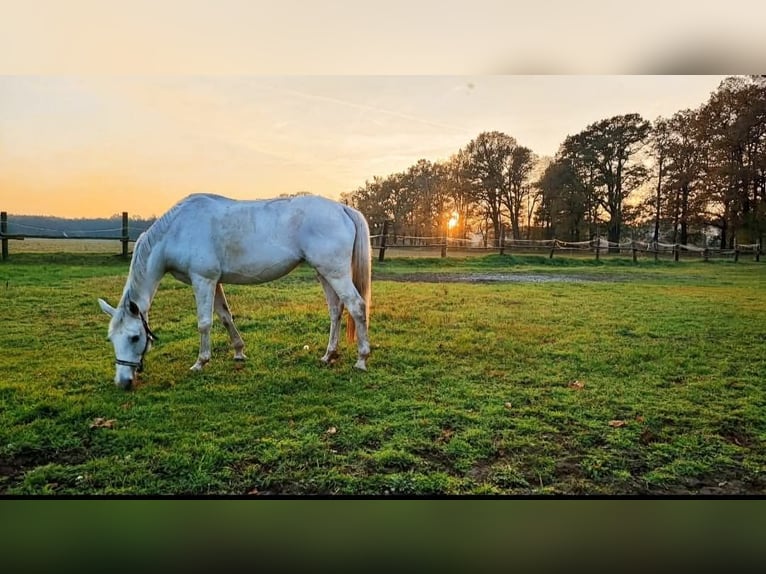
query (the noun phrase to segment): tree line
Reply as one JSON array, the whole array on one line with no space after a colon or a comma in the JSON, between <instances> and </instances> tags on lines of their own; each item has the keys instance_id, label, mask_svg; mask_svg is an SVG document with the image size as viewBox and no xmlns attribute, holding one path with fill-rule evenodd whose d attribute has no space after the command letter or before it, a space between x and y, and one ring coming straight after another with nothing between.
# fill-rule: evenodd
<instances>
[{"instance_id":1,"label":"tree line","mask_svg":"<svg viewBox=\"0 0 766 574\"><path fill-rule=\"evenodd\" d=\"M735 241L745 243L762 242L766 223L766 78L762 76L727 77L699 108L680 110L669 118L657 117L652 123L634 112L597 121L576 134L567 136L554 157L541 157L509 135L498 131L483 132L445 161L420 160L406 170L383 177L378 176L340 198L362 211L376 230L385 219L389 221L389 234L410 236L467 237L476 233L496 246L503 236L516 239L552 239L583 241L602 234L615 243L627 234L640 240L731 247Z\"/></svg>"}]
</instances>

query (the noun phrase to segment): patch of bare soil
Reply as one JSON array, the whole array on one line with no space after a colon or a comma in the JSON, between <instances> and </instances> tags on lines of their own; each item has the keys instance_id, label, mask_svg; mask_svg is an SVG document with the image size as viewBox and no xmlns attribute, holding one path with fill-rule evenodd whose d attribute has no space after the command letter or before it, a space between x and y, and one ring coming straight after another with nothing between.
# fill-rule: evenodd
<instances>
[{"instance_id":1,"label":"patch of bare soil","mask_svg":"<svg viewBox=\"0 0 766 574\"><path fill-rule=\"evenodd\" d=\"M66 465L74 465L83 463L87 458L87 452L83 449L71 449L66 451L52 450L28 450L9 457L0 457L0 495L6 492L11 485L19 481L25 472L44 465L54 463Z\"/></svg>"}]
</instances>

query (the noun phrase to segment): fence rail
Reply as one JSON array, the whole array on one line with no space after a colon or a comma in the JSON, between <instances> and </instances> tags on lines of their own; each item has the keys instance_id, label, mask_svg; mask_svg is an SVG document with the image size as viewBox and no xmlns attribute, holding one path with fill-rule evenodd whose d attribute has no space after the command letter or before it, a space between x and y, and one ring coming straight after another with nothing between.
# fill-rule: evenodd
<instances>
[{"instance_id":1,"label":"fence rail","mask_svg":"<svg viewBox=\"0 0 766 574\"><path fill-rule=\"evenodd\" d=\"M475 241L445 237L432 236L428 237L400 235L387 235L385 225L383 233L371 236L372 247L379 250L379 260L383 262L387 250L439 250L442 257L446 257L450 251L467 252L496 252L500 254L521 253L545 253L552 259L557 253L563 255L591 255L597 260L606 255L630 255L635 262L640 257L652 256L656 260L661 256L669 256L678 262L682 255L686 258L690 256L698 257L706 261L712 258L731 258L737 262L742 254L751 254L755 261L760 261L762 250L760 243L744 244L736 244L730 249L703 247L689 244L650 242L631 240L620 242L611 242L602 237L586 241L574 242L556 239L544 240L526 240L501 238L497 245L477 245Z\"/></svg>"},{"instance_id":2,"label":"fence rail","mask_svg":"<svg viewBox=\"0 0 766 574\"><path fill-rule=\"evenodd\" d=\"M618 243L600 237L585 241L573 242L556 239L538 240L511 239L501 236L498 245L477 244L476 241L445 236L414 236L389 234L388 222L383 222L381 233L370 236L372 250L378 249L378 261L384 261L387 250L438 250L442 258L447 256L449 252L470 253L545 253L552 259L557 253L563 255L591 255L597 260L603 255L629 254L635 262L639 256L653 256L656 261L661 256L669 256L678 262L683 252L684 257L699 257L706 261L712 258L732 258L736 263L742 254L752 254L755 261L760 261L762 249L760 242L749 244L735 244L732 249L720 249L684 244L629 240ZM8 260L8 241L30 239L64 239L121 241L121 256L127 259L130 234L128 212L122 212L122 226L97 230L64 231L14 223L14 227L21 227L50 233L8 233L8 217L6 212L0 212L0 241L2 245L2 261ZM98 236L93 234L114 232L120 231L119 235Z\"/></svg>"},{"instance_id":3,"label":"fence rail","mask_svg":"<svg viewBox=\"0 0 766 574\"><path fill-rule=\"evenodd\" d=\"M122 212L122 226L118 227L96 230L65 231L14 223L15 227L22 227L39 231L47 231L47 234L35 233L8 233L8 215L4 210L0 215L0 241L2 252L2 260L6 261L9 257L9 240L41 239L72 240L112 240L121 242L121 254L123 258L128 258L128 244L132 241L130 235L128 212ZM104 233L109 233L120 230L120 235L113 235L95 236L91 234Z\"/></svg>"}]
</instances>

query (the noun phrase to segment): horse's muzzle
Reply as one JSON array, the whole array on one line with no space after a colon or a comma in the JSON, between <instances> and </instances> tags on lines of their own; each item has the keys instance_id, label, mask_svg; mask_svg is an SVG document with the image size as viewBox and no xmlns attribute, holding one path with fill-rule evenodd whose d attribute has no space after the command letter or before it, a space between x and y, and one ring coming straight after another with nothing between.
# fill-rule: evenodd
<instances>
[{"instance_id":1,"label":"horse's muzzle","mask_svg":"<svg viewBox=\"0 0 766 574\"><path fill-rule=\"evenodd\" d=\"M132 386L135 381L137 375L135 370L131 368L123 367L118 367L116 375L114 381L116 386L124 390L129 390Z\"/></svg>"},{"instance_id":2,"label":"horse's muzzle","mask_svg":"<svg viewBox=\"0 0 766 574\"><path fill-rule=\"evenodd\" d=\"M132 388L133 382L134 382L132 378L130 379L117 379L115 382L116 386L124 390L129 390Z\"/></svg>"}]
</instances>

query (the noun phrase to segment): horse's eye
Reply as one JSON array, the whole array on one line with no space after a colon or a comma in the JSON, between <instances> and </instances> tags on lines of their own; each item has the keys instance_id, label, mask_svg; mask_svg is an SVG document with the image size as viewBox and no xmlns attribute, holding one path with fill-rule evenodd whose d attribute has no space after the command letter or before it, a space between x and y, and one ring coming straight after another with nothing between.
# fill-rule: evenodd
<instances>
[{"instance_id":1,"label":"horse's eye","mask_svg":"<svg viewBox=\"0 0 766 574\"><path fill-rule=\"evenodd\" d=\"M140 336L139 335L135 335L130 337L130 341L133 343L135 343L139 342L140 338Z\"/></svg>"}]
</instances>

